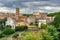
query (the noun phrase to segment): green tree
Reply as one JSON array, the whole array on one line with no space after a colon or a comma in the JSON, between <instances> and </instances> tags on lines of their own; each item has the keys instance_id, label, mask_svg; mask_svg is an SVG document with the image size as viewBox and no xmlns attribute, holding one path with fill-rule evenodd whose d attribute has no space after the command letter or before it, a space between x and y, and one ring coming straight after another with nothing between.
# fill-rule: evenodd
<instances>
[{"instance_id":1,"label":"green tree","mask_svg":"<svg viewBox=\"0 0 60 40\"><path fill-rule=\"evenodd\" d=\"M38 22L36 21L31 23L30 24L30 25L34 25L38 26Z\"/></svg>"},{"instance_id":2,"label":"green tree","mask_svg":"<svg viewBox=\"0 0 60 40\"><path fill-rule=\"evenodd\" d=\"M3 28L8 28L6 27L13 28L11 27L13 26L7 25Z\"/></svg>"},{"instance_id":3,"label":"green tree","mask_svg":"<svg viewBox=\"0 0 60 40\"><path fill-rule=\"evenodd\" d=\"M0 34L0 38L4 37L5 35L1 33Z\"/></svg>"},{"instance_id":4,"label":"green tree","mask_svg":"<svg viewBox=\"0 0 60 40\"><path fill-rule=\"evenodd\" d=\"M53 25L57 28L60 28L60 14L58 15L56 15L56 16L53 22L52 21Z\"/></svg>"},{"instance_id":5,"label":"green tree","mask_svg":"<svg viewBox=\"0 0 60 40\"><path fill-rule=\"evenodd\" d=\"M60 12L56 12L52 13L50 13L46 16L55 16L60 14Z\"/></svg>"},{"instance_id":6,"label":"green tree","mask_svg":"<svg viewBox=\"0 0 60 40\"><path fill-rule=\"evenodd\" d=\"M8 27L2 30L4 31L2 33L6 35L9 35L14 33L15 31L15 30Z\"/></svg>"},{"instance_id":7,"label":"green tree","mask_svg":"<svg viewBox=\"0 0 60 40\"><path fill-rule=\"evenodd\" d=\"M60 12L56 12L52 13L49 13L48 16L55 16L54 20L51 24L55 26L56 28L60 28Z\"/></svg>"},{"instance_id":8,"label":"green tree","mask_svg":"<svg viewBox=\"0 0 60 40\"><path fill-rule=\"evenodd\" d=\"M5 19L0 19L0 30L3 30L5 25L6 20L7 22L7 17L3 18Z\"/></svg>"},{"instance_id":9,"label":"green tree","mask_svg":"<svg viewBox=\"0 0 60 40\"><path fill-rule=\"evenodd\" d=\"M36 33L37 32L25 32L22 34L23 36L22 40L54 40L53 36L50 35L46 30L42 29L40 30Z\"/></svg>"},{"instance_id":10,"label":"green tree","mask_svg":"<svg viewBox=\"0 0 60 40\"><path fill-rule=\"evenodd\" d=\"M54 38L56 40L58 40L58 35L60 33L56 30L58 29L51 25L45 25L41 27L43 28L41 29L44 29L50 33Z\"/></svg>"},{"instance_id":11,"label":"green tree","mask_svg":"<svg viewBox=\"0 0 60 40\"><path fill-rule=\"evenodd\" d=\"M26 26L16 26L15 30L18 31L23 31L28 29L28 27Z\"/></svg>"},{"instance_id":12,"label":"green tree","mask_svg":"<svg viewBox=\"0 0 60 40\"><path fill-rule=\"evenodd\" d=\"M18 33L14 33L12 36L14 38L18 38L16 37L20 35Z\"/></svg>"}]
</instances>

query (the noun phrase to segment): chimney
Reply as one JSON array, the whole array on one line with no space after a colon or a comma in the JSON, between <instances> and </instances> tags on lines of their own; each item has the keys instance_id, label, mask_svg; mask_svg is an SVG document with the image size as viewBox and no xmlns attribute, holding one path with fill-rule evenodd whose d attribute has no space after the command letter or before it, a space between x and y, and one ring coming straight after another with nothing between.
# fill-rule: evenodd
<instances>
[{"instance_id":1,"label":"chimney","mask_svg":"<svg viewBox=\"0 0 60 40\"><path fill-rule=\"evenodd\" d=\"M16 15L18 21L19 18L19 8L16 8Z\"/></svg>"}]
</instances>

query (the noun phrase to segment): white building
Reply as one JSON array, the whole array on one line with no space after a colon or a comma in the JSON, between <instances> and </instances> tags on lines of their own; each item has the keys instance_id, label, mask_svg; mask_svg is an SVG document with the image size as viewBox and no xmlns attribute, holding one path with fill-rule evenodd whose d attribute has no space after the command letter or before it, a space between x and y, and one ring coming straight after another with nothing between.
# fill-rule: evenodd
<instances>
[{"instance_id":1,"label":"white building","mask_svg":"<svg viewBox=\"0 0 60 40\"><path fill-rule=\"evenodd\" d=\"M38 23L39 21L38 26L40 29L41 27L42 22L44 24L46 24L46 21L48 20L44 19L39 19Z\"/></svg>"},{"instance_id":2,"label":"white building","mask_svg":"<svg viewBox=\"0 0 60 40\"><path fill-rule=\"evenodd\" d=\"M51 17L47 17L47 23L52 23L50 22L54 21L55 16Z\"/></svg>"},{"instance_id":3,"label":"white building","mask_svg":"<svg viewBox=\"0 0 60 40\"><path fill-rule=\"evenodd\" d=\"M15 29L16 25L16 23L14 19L10 17L7 17L6 25L8 25L12 26L12 29Z\"/></svg>"}]
</instances>

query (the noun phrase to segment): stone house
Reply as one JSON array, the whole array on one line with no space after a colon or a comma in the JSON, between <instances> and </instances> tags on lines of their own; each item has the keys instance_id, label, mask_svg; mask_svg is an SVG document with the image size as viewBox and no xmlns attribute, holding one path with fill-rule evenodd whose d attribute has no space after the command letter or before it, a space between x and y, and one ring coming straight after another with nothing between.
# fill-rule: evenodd
<instances>
[{"instance_id":1,"label":"stone house","mask_svg":"<svg viewBox=\"0 0 60 40\"><path fill-rule=\"evenodd\" d=\"M8 25L12 26L12 29L15 29L16 25L16 21L12 18L11 17L7 17L6 25Z\"/></svg>"}]
</instances>

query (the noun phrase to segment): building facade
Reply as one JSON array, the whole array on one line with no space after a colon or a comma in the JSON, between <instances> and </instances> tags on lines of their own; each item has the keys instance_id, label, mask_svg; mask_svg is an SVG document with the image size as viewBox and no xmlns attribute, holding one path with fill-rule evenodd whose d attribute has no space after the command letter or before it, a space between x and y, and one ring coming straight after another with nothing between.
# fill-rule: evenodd
<instances>
[{"instance_id":1,"label":"building facade","mask_svg":"<svg viewBox=\"0 0 60 40\"><path fill-rule=\"evenodd\" d=\"M8 25L13 26L10 28L15 29L16 25L16 21L12 18L11 17L7 17L6 26Z\"/></svg>"}]
</instances>

